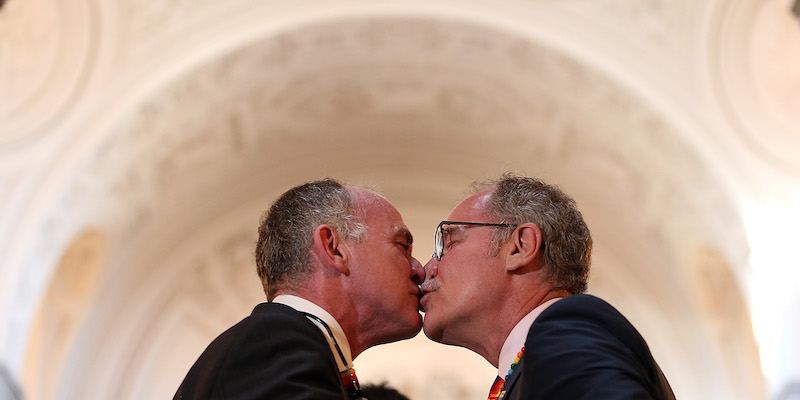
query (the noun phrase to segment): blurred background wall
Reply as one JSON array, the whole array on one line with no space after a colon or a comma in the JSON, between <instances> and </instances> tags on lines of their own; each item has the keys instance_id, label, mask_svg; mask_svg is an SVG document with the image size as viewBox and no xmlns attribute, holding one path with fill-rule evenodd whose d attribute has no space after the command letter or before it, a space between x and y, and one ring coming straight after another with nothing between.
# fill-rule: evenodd
<instances>
[{"instance_id":1,"label":"blurred background wall","mask_svg":"<svg viewBox=\"0 0 800 400\"><path fill-rule=\"evenodd\" d=\"M800 268L796 255L800 217L800 23L790 0L598 0L260 1L6 0L0 9L0 399L170 399L191 364L211 340L265 299L251 261L258 218L276 196L298 183L328 176L375 187L397 206L416 237L415 256L425 262L432 251L433 230L459 200L470 182L512 171L541 177L571 192L586 216L596 242L589 291L607 299L629 317L647 340L680 399L800 399ZM484 399L496 372L486 361L464 349L435 344L421 334L412 340L373 348L355 360L361 382L386 382L415 399Z\"/></svg>"}]
</instances>

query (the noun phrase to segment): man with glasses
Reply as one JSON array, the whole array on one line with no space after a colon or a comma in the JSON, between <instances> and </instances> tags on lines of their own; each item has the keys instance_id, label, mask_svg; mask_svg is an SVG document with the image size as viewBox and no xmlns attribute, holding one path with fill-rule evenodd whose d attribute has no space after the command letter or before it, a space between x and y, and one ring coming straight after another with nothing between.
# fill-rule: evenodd
<instances>
[{"instance_id":1,"label":"man with glasses","mask_svg":"<svg viewBox=\"0 0 800 400\"><path fill-rule=\"evenodd\" d=\"M560 190L537 179L506 174L499 180L475 184L476 192L456 206L447 220L440 223L435 233L435 253L425 267L426 275L421 303L425 311L424 332L433 341L465 347L481 355L498 369L498 376L489 393L489 399L675 399L672 390L641 336L625 317L603 300L586 294L592 244L591 234L573 199Z\"/></svg>"},{"instance_id":2,"label":"man with glasses","mask_svg":"<svg viewBox=\"0 0 800 400\"><path fill-rule=\"evenodd\" d=\"M422 318L419 312L419 287L425 275L421 264L411 256L413 238L397 210L383 197L368 189L343 185L336 181L328 179L300 185L288 191L275 201L260 223L255 263L269 302L258 304L251 315L223 333L212 342L192 367L175 395L175 399L355 399L363 397L351 361L370 346L414 337L422 328Z\"/></svg>"}]
</instances>

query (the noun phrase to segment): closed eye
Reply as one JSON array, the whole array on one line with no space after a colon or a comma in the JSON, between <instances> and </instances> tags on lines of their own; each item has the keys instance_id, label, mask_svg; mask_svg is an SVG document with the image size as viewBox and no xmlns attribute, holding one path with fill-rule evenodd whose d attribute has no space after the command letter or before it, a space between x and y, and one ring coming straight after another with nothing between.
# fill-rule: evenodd
<instances>
[{"instance_id":1,"label":"closed eye","mask_svg":"<svg viewBox=\"0 0 800 400\"><path fill-rule=\"evenodd\" d=\"M453 239L454 233L449 230L443 230L442 234L443 236L443 243L444 249L449 249L453 244L457 242L457 240Z\"/></svg>"},{"instance_id":2,"label":"closed eye","mask_svg":"<svg viewBox=\"0 0 800 400\"><path fill-rule=\"evenodd\" d=\"M405 257L410 258L412 257L412 244L407 242L399 242L396 244L400 247L402 252Z\"/></svg>"},{"instance_id":3,"label":"closed eye","mask_svg":"<svg viewBox=\"0 0 800 400\"><path fill-rule=\"evenodd\" d=\"M410 231L406 228L400 228L395 232L394 236L395 244L401 247L406 255L410 256L413 243L413 237Z\"/></svg>"}]
</instances>

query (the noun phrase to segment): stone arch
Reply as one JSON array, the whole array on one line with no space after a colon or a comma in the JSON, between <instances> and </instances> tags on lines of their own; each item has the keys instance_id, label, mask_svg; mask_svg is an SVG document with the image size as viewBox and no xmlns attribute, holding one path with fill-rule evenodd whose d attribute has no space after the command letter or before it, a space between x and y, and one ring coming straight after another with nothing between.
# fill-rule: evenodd
<instances>
[{"instance_id":1,"label":"stone arch","mask_svg":"<svg viewBox=\"0 0 800 400\"><path fill-rule=\"evenodd\" d=\"M28 398L55 398L57 384L62 372L62 368L77 337L87 314L96 298L97 286L104 269L108 250L108 238L104 231L94 229L89 229L77 235L64 250L54 274L51 278L34 319L32 331L28 344L24 380Z\"/></svg>"}]
</instances>

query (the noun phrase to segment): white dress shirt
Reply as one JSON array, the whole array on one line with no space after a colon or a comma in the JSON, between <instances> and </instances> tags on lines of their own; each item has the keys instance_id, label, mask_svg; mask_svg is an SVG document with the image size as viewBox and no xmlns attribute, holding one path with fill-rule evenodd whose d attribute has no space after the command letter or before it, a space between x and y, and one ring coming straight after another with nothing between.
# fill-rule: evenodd
<instances>
[{"instance_id":1,"label":"white dress shirt","mask_svg":"<svg viewBox=\"0 0 800 400\"><path fill-rule=\"evenodd\" d=\"M498 376L505 379L508 372L517 355L524 345L532 325L536 318L548 307L562 298L554 298L538 306L520 320L507 337L501 349L498 364Z\"/></svg>"},{"instance_id":2,"label":"white dress shirt","mask_svg":"<svg viewBox=\"0 0 800 400\"><path fill-rule=\"evenodd\" d=\"M311 314L319 318L327 324L333 334L332 339L324 326L314 319L309 318L309 320L319 327L328 342L335 359L340 372L345 371L353 367L351 352L348 341L342 328L332 315L322 308L310 301L297 296L282 294L274 298L272 302L286 305L293 308L298 311ZM345 358L344 363L338 353L334 343L334 337Z\"/></svg>"}]
</instances>

